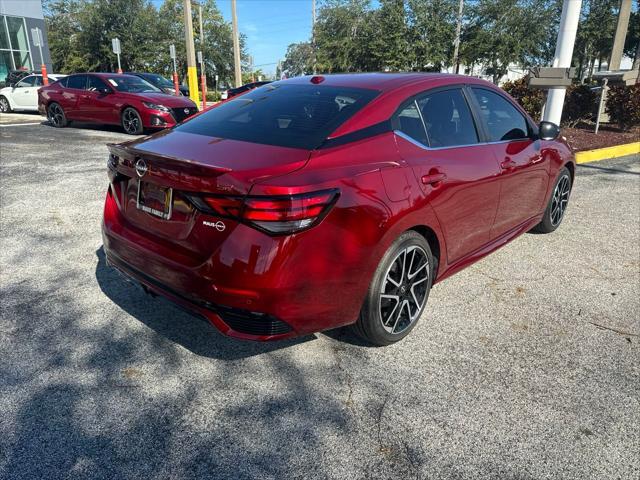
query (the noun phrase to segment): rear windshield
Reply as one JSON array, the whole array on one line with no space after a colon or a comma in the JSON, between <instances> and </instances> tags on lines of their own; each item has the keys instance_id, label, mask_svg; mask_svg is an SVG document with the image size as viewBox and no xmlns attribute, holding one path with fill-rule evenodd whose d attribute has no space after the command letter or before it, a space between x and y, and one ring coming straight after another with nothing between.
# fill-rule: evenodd
<instances>
[{"instance_id":1,"label":"rear windshield","mask_svg":"<svg viewBox=\"0 0 640 480\"><path fill-rule=\"evenodd\" d=\"M145 80L157 86L172 87L173 87L173 83L168 80L164 77L160 75L154 74L143 74L141 77Z\"/></svg>"},{"instance_id":2,"label":"rear windshield","mask_svg":"<svg viewBox=\"0 0 640 480\"><path fill-rule=\"evenodd\" d=\"M160 92L160 90L146 81L139 77L128 75L117 75L119 76L108 77L107 80L116 90L122 92L137 93L156 92Z\"/></svg>"},{"instance_id":3,"label":"rear windshield","mask_svg":"<svg viewBox=\"0 0 640 480\"><path fill-rule=\"evenodd\" d=\"M254 90L208 111L175 128L179 131L214 137L225 138L250 142L296 148L314 149L320 146L327 136L379 93L375 90L313 85L270 84Z\"/></svg>"}]
</instances>

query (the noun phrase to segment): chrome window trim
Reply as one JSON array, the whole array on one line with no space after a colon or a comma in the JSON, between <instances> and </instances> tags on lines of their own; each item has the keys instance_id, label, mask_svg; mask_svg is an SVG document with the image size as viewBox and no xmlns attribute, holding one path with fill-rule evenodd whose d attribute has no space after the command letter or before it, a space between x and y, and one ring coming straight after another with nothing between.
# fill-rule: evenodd
<instances>
[{"instance_id":1,"label":"chrome window trim","mask_svg":"<svg viewBox=\"0 0 640 480\"><path fill-rule=\"evenodd\" d=\"M527 137L519 139L514 139L497 141L485 142L479 142L471 144L465 144L448 146L440 147L431 147L424 145L420 142L414 139L403 132L399 130L393 130L394 134L425 150L430 151L434 151L448 149L469 147L485 145L501 144L519 141L529 140L533 142L535 141L535 139Z\"/></svg>"}]
</instances>

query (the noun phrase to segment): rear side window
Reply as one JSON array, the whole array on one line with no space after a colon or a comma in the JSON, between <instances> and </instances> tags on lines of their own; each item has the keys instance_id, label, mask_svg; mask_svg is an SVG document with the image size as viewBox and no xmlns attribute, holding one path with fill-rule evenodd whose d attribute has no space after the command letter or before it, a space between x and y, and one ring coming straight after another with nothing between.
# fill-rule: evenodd
<instances>
[{"instance_id":1,"label":"rear side window","mask_svg":"<svg viewBox=\"0 0 640 480\"><path fill-rule=\"evenodd\" d=\"M295 148L312 149L318 148L333 131L377 95L378 91L366 89L313 85L270 84L259 88L212 109L175 128L179 131L215 137Z\"/></svg>"},{"instance_id":2,"label":"rear side window","mask_svg":"<svg viewBox=\"0 0 640 480\"><path fill-rule=\"evenodd\" d=\"M478 140L478 136L470 110L461 90L457 89L451 89L426 95L417 100L427 131L428 142L431 147L449 147L476 144Z\"/></svg>"},{"instance_id":3,"label":"rear side window","mask_svg":"<svg viewBox=\"0 0 640 480\"><path fill-rule=\"evenodd\" d=\"M418 110L417 103L413 101L399 112L397 116L399 130L406 135L426 146L428 143L427 137L423 121Z\"/></svg>"},{"instance_id":4,"label":"rear side window","mask_svg":"<svg viewBox=\"0 0 640 480\"><path fill-rule=\"evenodd\" d=\"M79 89L84 90L86 85L87 76L85 75L77 75L73 76L69 76L67 82L66 87L72 89Z\"/></svg>"},{"instance_id":5,"label":"rear side window","mask_svg":"<svg viewBox=\"0 0 640 480\"><path fill-rule=\"evenodd\" d=\"M506 99L498 94L482 88L471 88L480 107L480 111L485 124L489 133L490 141L502 141L520 139L528 138L528 126L524 116Z\"/></svg>"}]
</instances>

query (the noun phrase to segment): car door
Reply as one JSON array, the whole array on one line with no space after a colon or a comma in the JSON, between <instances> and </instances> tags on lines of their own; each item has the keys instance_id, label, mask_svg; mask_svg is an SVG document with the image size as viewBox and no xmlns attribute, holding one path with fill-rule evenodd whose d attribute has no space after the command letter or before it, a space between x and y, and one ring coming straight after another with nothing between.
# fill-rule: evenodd
<instances>
[{"instance_id":1,"label":"car door","mask_svg":"<svg viewBox=\"0 0 640 480\"><path fill-rule=\"evenodd\" d=\"M517 227L541 212L548 185L549 173L549 162L541 152L541 142L535 137L533 127L527 119L509 99L498 92L487 88L474 86L470 88L482 122L495 156L501 168L500 181L500 200L492 234L495 238Z\"/></svg>"},{"instance_id":2,"label":"car door","mask_svg":"<svg viewBox=\"0 0 640 480\"><path fill-rule=\"evenodd\" d=\"M498 178L500 171L490 146L483 143L465 93L462 87L450 87L429 91L410 100L401 107L393 122L400 155L412 168L422 189L435 212L445 236L448 263L452 263L477 250L488 243L499 200Z\"/></svg>"},{"instance_id":3,"label":"car door","mask_svg":"<svg viewBox=\"0 0 640 480\"><path fill-rule=\"evenodd\" d=\"M79 105L80 95L84 93L86 87L87 75L83 74L78 75L73 75L66 78L65 87L62 93L62 99L61 103L66 115L68 119L75 120L80 120L84 119L79 111Z\"/></svg>"},{"instance_id":4,"label":"car door","mask_svg":"<svg viewBox=\"0 0 640 480\"><path fill-rule=\"evenodd\" d=\"M84 119L102 123L118 123L118 120L114 121L112 112L114 108L111 101L110 102L113 91L102 79L94 75L88 75L86 89L79 95L78 108L79 113ZM108 89L110 93L105 93L105 89Z\"/></svg>"},{"instance_id":5,"label":"car door","mask_svg":"<svg viewBox=\"0 0 640 480\"><path fill-rule=\"evenodd\" d=\"M18 82L11 93L13 102L15 106L15 108L25 110L37 110L37 90L42 85L41 78L34 75L30 75Z\"/></svg>"}]
</instances>

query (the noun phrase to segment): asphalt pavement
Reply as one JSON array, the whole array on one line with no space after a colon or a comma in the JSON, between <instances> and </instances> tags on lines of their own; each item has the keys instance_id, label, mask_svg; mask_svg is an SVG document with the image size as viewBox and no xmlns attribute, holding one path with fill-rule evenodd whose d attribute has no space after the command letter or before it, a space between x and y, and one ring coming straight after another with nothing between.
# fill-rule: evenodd
<instances>
[{"instance_id":1,"label":"asphalt pavement","mask_svg":"<svg viewBox=\"0 0 640 480\"><path fill-rule=\"evenodd\" d=\"M105 264L99 225L107 186L105 143L130 139L117 128L83 126L57 130L32 114L28 121L1 121L0 133L0 479L72 478L363 479L495 478L500 479L638 479L640 467L640 156L580 165L566 218L558 231L550 235L526 234L482 261L434 287L426 312L410 336L398 344L383 348L366 347L343 329L291 341L261 344L231 340L161 298L152 298L125 282Z\"/></svg>"}]
</instances>

